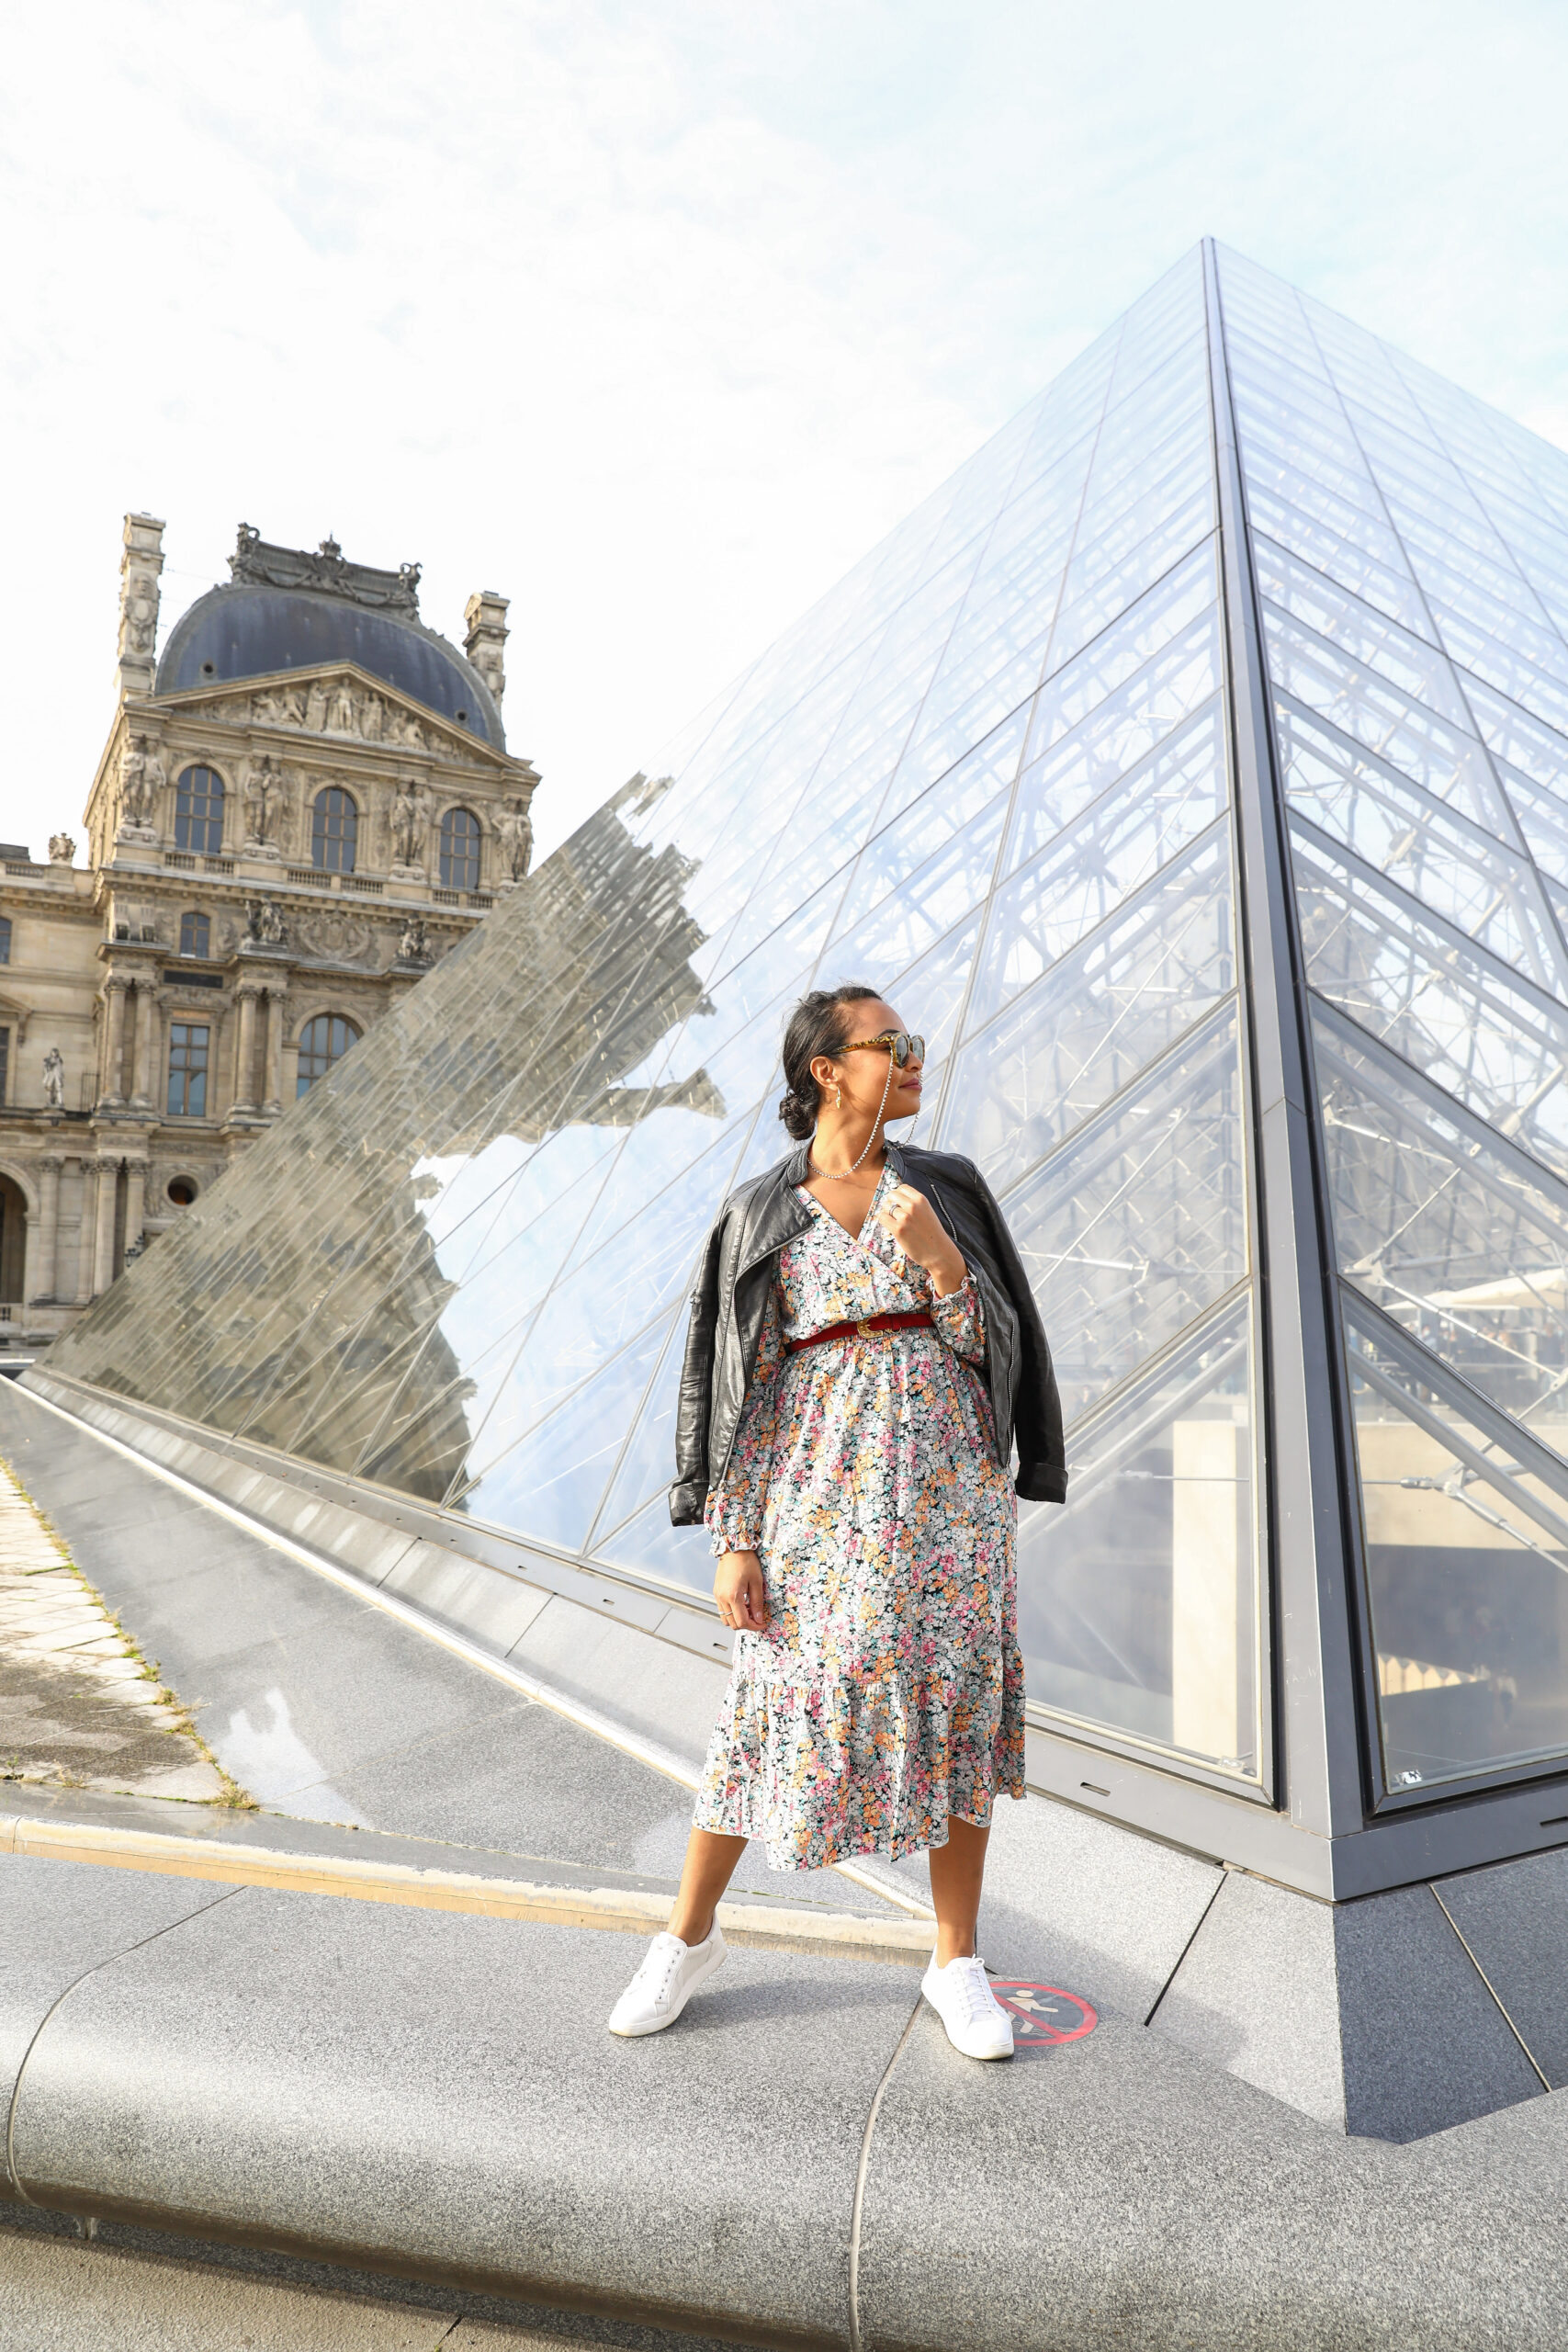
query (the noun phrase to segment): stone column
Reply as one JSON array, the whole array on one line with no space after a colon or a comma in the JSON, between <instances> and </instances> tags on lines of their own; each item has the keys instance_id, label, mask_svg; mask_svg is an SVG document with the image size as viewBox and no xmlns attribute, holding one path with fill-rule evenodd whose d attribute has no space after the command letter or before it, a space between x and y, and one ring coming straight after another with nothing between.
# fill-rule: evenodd
<instances>
[{"instance_id":1,"label":"stone column","mask_svg":"<svg viewBox=\"0 0 1568 2352\"><path fill-rule=\"evenodd\" d=\"M60 1188L63 1164L63 1155L45 1155L39 1161L39 1208L34 1265L28 1293L29 1299L53 1300L57 1285L56 1261L58 1248Z\"/></svg>"},{"instance_id":2,"label":"stone column","mask_svg":"<svg viewBox=\"0 0 1568 2352\"><path fill-rule=\"evenodd\" d=\"M142 514L129 514L124 517L119 608L118 650L117 682L119 695L152 694L154 681L156 639L160 597L159 579L164 562L161 544L165 523Z\"/></svg>"},{"instance_id":3,"label":"stone column","mask_svg":"<svg viewBox=\"0 0 1568 2352\"><path fill-rule=\"evenodd\" d=\"M105 1028L100 1097L107 1103L119 1103L123 1099L124 1015L127 983L122 979L109 978L105 985Z\"/></svg>"},{"instance_id":4,"label":"stone column","mask_svg":"<svg viewBox=\"0 0 1568 2352\"><path fill-rule=\"evenodd\" d=\"M238 993L238 1037L236 1050L233 1100L231 1108L236 1112L254 1113L256 1107L254 1083L256 992L253 988L243 988Z\"/></svg>"},{"instance_id":5,"label":"stone column","mask_svg":"<svg viewBox=\"0 0 1568 2352\"><path fill-rule=\"evenodd\" d=\"M96 1298L110 1287L114 1278L114 1249L118 1160L106 1159L97 1163L98 1182L93 1258L91 1295Z\"/></svg>"},{"instance_id":6,"label":"stone column","mask_svg":"<svg viewBox=\"0 0 1568 2352\"><path fill-rule=\"evenodd\" d=\"M152 1045L157 1023L157 1002L155 983L142 978L136 983L136 1021L133 1059L132 1100L138 1106L152 1106Z\"/></svg>"},{"instance_id":7,"label":"stone column","mask_svg":"<svg viewBox=\"0 0 1568 2352\"><path fill-rule=\"evenodd\" d=\"M271 989L266 993L267 1015L262 1108L268 1115L276 1116L281 1113L281 1065L284 1023L284 991L280 989Z\"/></svg>"},{"instance_id":8,"label":"stone column","mask_svg":"<svg viewBox=\"0 0 1568 2352\"><path fill-rule=\"evenodd\" d=\"M73 1304L85 1306L93 1296L92 1283L96 1238L98 1171L96 1163L83 1156L79 1161L81 1193Z\"/></svg>"},{"instance_id":9,"label":"stone column","mask_svg":"<svg viewBox=\"0 0 1568 2352\"><path fill-rule=\"evenodd\" d=\"M127 1160L127 1205L124 1245L127 1260L142 1241L145 1207L145 1190L148 1169L145 1160L131 1159Z\"/></svg>"}]
</instances>

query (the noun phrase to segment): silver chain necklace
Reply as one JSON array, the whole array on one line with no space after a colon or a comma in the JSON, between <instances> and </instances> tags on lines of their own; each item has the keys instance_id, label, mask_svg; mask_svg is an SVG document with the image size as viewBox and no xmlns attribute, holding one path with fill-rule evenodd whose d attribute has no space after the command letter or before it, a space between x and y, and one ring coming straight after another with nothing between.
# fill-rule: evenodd
<instances>
[{"instance_id":1,"label":"silver chain necklace","mask_svg":"<svg viewBox=\"0 0 1568 2352\"><path fill-rule=\"evenodd\" d=\"M808 1148L807 1159L808 1171L825 1181L846 1181L859 1170L878 1134L890 1087L894 1060L893 1052L889 1050L888 1070L882 1101L867 1141L861 1153L850 1169L844 1171L829 1171L817 1165Z\"/></svg>"}]
</instances>

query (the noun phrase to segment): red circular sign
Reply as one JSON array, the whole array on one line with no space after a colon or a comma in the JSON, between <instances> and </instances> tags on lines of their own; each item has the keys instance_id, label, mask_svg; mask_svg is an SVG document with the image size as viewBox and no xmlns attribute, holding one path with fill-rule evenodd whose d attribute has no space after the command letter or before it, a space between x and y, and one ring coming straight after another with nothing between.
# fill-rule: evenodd
<instances>
[{"instance_id":1,"label":"red circular sign","mask_svg":"<svg viewBox=\"0 0 1568 2352\"><path fill-rule=\"evenodd\" d=\"M1099 2020L1094 2007L1080 1996L1048 1984L992 1979L990 1990L1014 2023L1014 2058L1042 2056L1061 2044L1085 2037L1094 2030Z\"/></svg>"}]
</instances>

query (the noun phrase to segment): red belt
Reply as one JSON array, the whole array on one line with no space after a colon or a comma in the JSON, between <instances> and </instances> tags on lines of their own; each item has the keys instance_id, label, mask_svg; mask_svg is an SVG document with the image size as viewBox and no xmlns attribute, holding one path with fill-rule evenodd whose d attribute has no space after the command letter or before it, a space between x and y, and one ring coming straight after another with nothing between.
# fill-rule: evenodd
<instances>
[{"instance_id":1,"label":"red belt","mask_svg":"<svg viewBox=\"0 0 1568 2352\"><path fill-rule=\"evenodd\" d=\"M785 1344L792 1353L827 1342L869 1336L876 1332L934 1328L933 1317L926 1311L881 1313L863 1319L839 1322L803 1338L788 1340Z\"/></svg>"}]
</instances>

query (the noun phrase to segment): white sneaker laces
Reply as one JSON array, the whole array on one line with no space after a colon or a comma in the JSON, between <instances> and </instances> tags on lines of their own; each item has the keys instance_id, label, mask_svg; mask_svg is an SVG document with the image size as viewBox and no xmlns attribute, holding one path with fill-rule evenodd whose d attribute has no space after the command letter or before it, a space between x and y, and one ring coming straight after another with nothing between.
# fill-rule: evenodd
<instances>
[{"instance_id":1,"label":"white sneaker laces","mask_svg":"<svg viewBox=\"0 0 1568 2352\"><path fill-rule=\"evenodd\" d=\"M956 1963L956 1983L964 2002L964 2025L975 2024L990 2015L993 2000L981 1960L976 1956L965 1956Z\"/></svg>"},{"instance_id":2,"label":"white sneaker laces","mask_svg":"<svg viewBox=\"0 0 1568 2352\"><path fill-rule=\"evenodd\" d=\"M634 1982L648 1994L653 2007L661 2008L666 2003L671 1980L687 1949L678 1939L665 1930L654 1942L639 1966Z\"/></svg>"}]
</instances>

